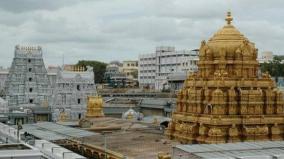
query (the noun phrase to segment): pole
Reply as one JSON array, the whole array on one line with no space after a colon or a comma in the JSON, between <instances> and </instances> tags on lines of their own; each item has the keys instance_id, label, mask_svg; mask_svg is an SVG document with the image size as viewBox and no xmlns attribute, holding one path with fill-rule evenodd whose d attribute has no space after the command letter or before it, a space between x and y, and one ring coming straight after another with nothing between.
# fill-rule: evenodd
<instances>
[{"instance_id":1,"label":"pole","mask_svg":"<svg viewBox=\"0 0 284 159\"><path fill-rule=\"evenodd\" d=\"M107 150L106 139L106 134L104 134L104 149L105 155L105 159L107 159L107 155L106 150Z\"/></svg>"},{"instance_id":2,"label":"pole","mask_svg":"<svg viewBox=\"0 0 284 159\"><path fill-rule=\"evenodd\" d=\"M105 157L103 158L107 159L107 136L105 136L109 133L113 133L110 131L103 131L102 134L104 138L104 155Z\"/></svg>"}]
</instances>

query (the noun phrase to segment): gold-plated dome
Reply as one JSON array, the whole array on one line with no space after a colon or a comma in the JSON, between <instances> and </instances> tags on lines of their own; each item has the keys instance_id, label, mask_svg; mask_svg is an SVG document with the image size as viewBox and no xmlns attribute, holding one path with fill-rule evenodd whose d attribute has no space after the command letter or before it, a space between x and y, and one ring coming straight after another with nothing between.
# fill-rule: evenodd
<instances>
[{"instance_id":1,"label":"gold-plated dome","mask_svg":"<svg viewBox=\"0 0 284 159\"><path fill-rule=\"evenodd\" d=\"M234 27L231 23L233 19L230 12L229 13L228 11L227 16L225 19L227 22L227 24L222 28L215 33L208 41L208 46L211 47L213 52L218 51L218 49L223 48L227 48L229 52L233 51L242 44L244 40L248 41L248 40L238 29ZM252 46L254 46L253 42L249 44Z\"/></svg>"}]
</instances>

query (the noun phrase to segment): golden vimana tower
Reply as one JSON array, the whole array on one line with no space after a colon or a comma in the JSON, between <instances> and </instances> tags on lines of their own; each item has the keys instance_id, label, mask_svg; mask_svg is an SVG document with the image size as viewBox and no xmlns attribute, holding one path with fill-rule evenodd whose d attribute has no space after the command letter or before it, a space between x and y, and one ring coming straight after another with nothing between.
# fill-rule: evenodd
<instances>
[{"instance_id":1,"label":"golden vimana tower","mask_svg":"<svg viewBox=\"0 0 284 159\"><path fill-rule=\"evenodd\" d=\"M257 60L257 50L254 44L238 31L231 23L233 19L229 11L226 18L227 24L214 35L208 42L202 41L199 54L198 72L189 75L184 84L184 87L179 91L177 99L177 106L166 131L166 135L171 138L179 141L182 143L219 143L245 141L268 140L282 140L284 136L284 105L282 92L277 89L275 83L268 73L259 73L259 64Z\"/></svg>"}]
</instances>

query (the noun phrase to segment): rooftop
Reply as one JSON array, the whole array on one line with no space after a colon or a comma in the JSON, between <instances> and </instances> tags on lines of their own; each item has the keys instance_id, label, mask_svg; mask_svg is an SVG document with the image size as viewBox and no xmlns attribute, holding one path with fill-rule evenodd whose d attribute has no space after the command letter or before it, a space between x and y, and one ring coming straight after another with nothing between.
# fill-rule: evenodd
<instances>
[{"instance_id":1,"label":"rooftop","mask_svg":"<svg viewBox=\"0 0 284 159\"><path fill-rule=\"evenodd\" d=\"M229 159L234 159L238 158L246 159L251 158L249 159L256 158L273 158L284 157L284 141L264 141L262 142L247 142L237 143L215 144L208 144L186 145L178 145L174 147L174 152L173 157L174 159L177 155L181 158L194 157L208 159L220 159L224 158Z\"/></svg>"},{"instance_id":2,"label":"rooftop","mask_svg":"<svg viewBox=\"0 0 284 159\"><path fill-rule=\"evenodd\" d=\"M96 133L80 129L74 128L69 127L65 126L50 122L39 122L41 123L29 124L25 124L24 123L22 132L27 132L38 138L46 140L56 140L74 138L78 138L96 135L98 134Z\"/></svg>"},{"instance_id":3,"label":"rooftop","mask_svg":"<svg viewBox=\"0 0 284 159\"><path fill-rule=\"evenodd\" d=\"M36 159L42 157L43 155L40 151L29 146L25 144L1 144L0 147L0 158L23 158Z\"/></svg>"}]
</instances>

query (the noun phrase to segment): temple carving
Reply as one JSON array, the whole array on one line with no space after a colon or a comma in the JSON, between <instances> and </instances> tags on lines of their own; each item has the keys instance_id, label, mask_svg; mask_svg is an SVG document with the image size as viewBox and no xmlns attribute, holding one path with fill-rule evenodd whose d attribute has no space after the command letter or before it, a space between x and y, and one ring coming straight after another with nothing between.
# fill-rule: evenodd
<instances>
[{"instance_id":1,"label":"temple carving","mask_svg":"<svg viewBox=\"0 0 284 159\"><path fill-rule=\"evenodd\" d=\"M282 140L284 136L284 102L283 93L277 89L276 85L268 73L260 73L257 58L258 51L254 43L251 42L231 24L233 19L229 11L226 18L227 24L210 38L207 42L202 40L199 55L198 71L188 76L183 88L179 91L177 99L177 106L166 131L166 135L171 138L179 141L182 143L220 143L244 141L267 140Z\"/></svg>"}]
</instances>

